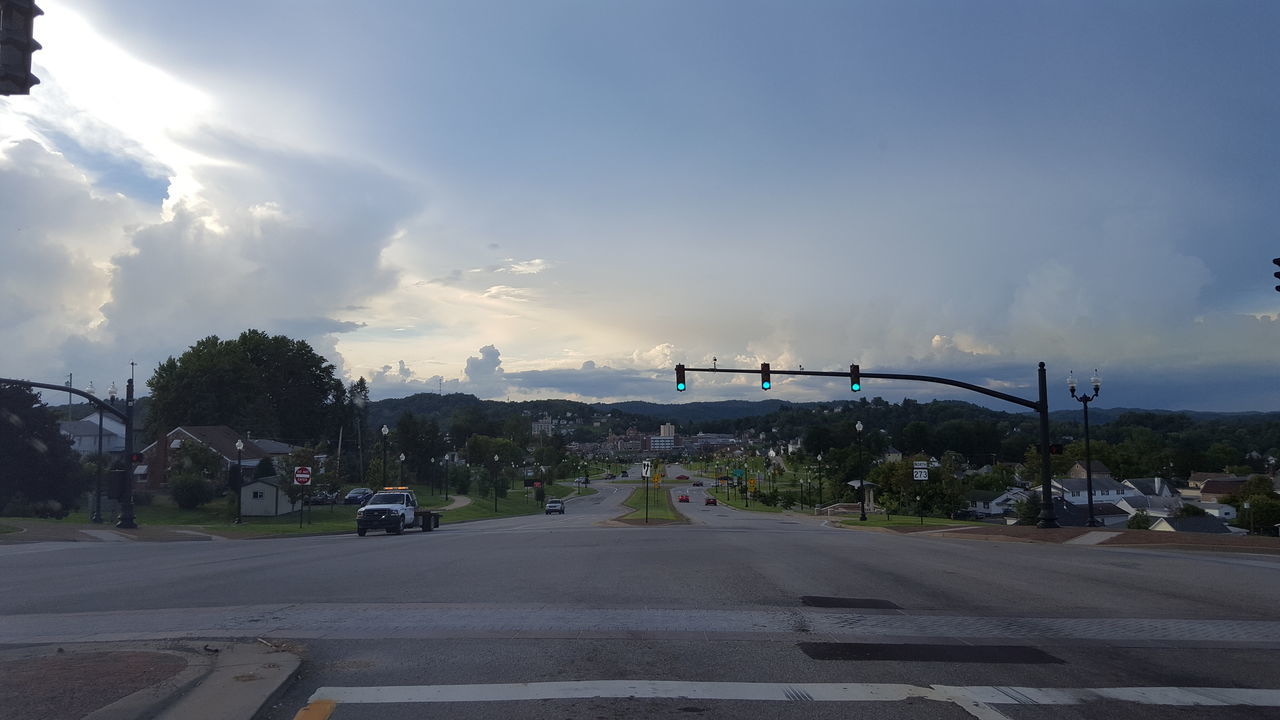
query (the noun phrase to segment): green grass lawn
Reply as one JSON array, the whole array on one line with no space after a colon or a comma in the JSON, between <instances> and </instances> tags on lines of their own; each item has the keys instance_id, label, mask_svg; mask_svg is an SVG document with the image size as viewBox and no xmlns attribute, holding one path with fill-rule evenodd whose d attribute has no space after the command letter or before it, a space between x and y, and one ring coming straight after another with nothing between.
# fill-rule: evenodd
<instances>
[{"instance_id":1,"label":"green grass lawn","mask_svg":"<svg viewBox=\"0 0 1280 720\"><path fill-rule=\"evenodd\" d=\"M734 489L728 489L728 493L716 488L714 493L711 493L717 500L721 504L727 505L735 508L754 512L775 513L781 513L785 511L781 508L775 506L771 507L754 501L748 506L746 500ZM707 488L709 493L713 488Z\"/></svg>"},{"instance_id":2,"label":"green grass lawn","mask_svg":"<svg viewBox=\"0 0 1280 720\"><path fill-rule=\"evenodd\" d=\"M651 488L648 494L648 516L649 520L672 521L684 521L683 516L677 513L671 500L669 492L662 490L655 491ZM619 518L624 521L642 521L646 518L645 506L646 491L642 487L633 490L631 495L622 503L634 511Z\"/></svg>"},{"instance_id":3,"label":"green grass lawn","mask_svg":"<svg viewBox=\"0 0 1280 720\"><path fill-rule=\"evenodd\" d=\"M894 515L887 519L883 514L868 514L868 519L864 522L855 517L840 517L840 524L851 527L907 527L924 525L925 526L977 526L984 523L953 520L944 518L924 517L922 522L919 517L907 515Z\"/></svg>"},{"instance_id":4,"label":"green grass lawn","mask_svg":"<svg viewBox=\"0 0 1280 720\"><path fill-rule=\"evenodd\" d=\"M242 517L242 524L234 525L235 507L229 498L219 498L196 509L186 510L177 507L168 496L157 495L150 505L135 505L135 519L140 526L182 526L234 537L301 534L354 531L357 506L340 504L308 506L304 508L300 527L298 513L272 517ZM442 524L472 520L542 513L542 504L525 495L524 488L512 488L506 498L500 498L495 513L492 498L473 497L470 505L443 513ZM431 487L410 485L423 507L437 510L448 504L443 495L431 494ZM597 493L594 488L575 489L572 485L551 485L546 488L548 497L563 498L573 494L586 495ZM70 523L90 523L90 514L88 509L70 513L64 521ZM0 532L13 532L16 528L0 525ZM51 523L65 522L58 520L46 520ZM110 524L115 518L107 518Z\"/></svg>"}]
</instances>

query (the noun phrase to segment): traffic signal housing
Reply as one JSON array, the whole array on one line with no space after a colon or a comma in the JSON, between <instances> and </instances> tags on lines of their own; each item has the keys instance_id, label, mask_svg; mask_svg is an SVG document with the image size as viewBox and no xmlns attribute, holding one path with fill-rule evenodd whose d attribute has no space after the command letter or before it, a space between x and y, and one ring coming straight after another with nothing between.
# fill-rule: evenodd
<instances>
[{"instance_id":1,"label":"traffic signal housing","mask_svg":"<svg viewBox=\"0 0 1280 720\"><path fill-rule=\"evenodd\" d=\"M33 33L34 18L44 13L35 4L34 0L0 0L0 96L29 94L31 87L41 82L31 72L32 53L42 48L35 40Z\"/></svg>"},{"instance_id":2,"label":"traffic signal housing","mask_svg":"<svg viewBox=\"0 0 1280 720\"><path fill-rule=\"evenodd\" d=\"M860 366L857 364L850 364L850 388L852 392L861 392L860 373Z\"/></svg>"},{"instance_id":3,"label":"traffic signal housing","mask_svg":"<svg viewBox=\"0 0 1280 720\"><path fill-rule=\"evenodd\" d=\"M677 364L675 368L676 374L676 390L682 392L686 390L685 367L683 364Z\"/></svg>"},{"instance_id":4,"label":"traffic signal housing","mask_svg":"<svg viewBox=\"0 0 1280 720\"><path fill-rule=\"evenodd\" d=\"M769 363L761 363L761 386L762 390L767 390L771 389L771 382L770 367Z\"/></svg>"},{"instance_id":5,"label":"traffic signal housing","mask_svg":"<svg viewBox=\"0 0 1280 720\"><path fill-rule=\"evenodd\" d=\"M1276 257L1278 258L1274 258L1272 262L1277 266L1280 266L1280 257ZM1280 280L1280 271L1278 271L1273 273L1274 277L1278 280ZM1280 293L1280 284L1275 286L1275 290Z\"/></svg>"}]
</instances>

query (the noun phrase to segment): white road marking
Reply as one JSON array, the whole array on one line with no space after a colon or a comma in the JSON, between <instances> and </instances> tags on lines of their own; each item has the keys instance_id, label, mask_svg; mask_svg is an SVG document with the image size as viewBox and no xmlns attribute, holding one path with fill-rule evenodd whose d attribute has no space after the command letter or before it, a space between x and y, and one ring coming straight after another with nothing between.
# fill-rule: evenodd
<instances>
[{"instance_id":1,"label":"white road marking","mask_svg":"<svg viewBox=\"0 0 1280 720\"><path fill-rule=\"evenodd\" d=\"M1107 700L1162 706L1229 706L1280 707L1280 689L1144 687L1083 688L1036 688L989 686L961 686L866 683L767 683L630 680L598 680L531 683L362 687L319 687L308 700L351 704L523 701L603 698L632 698L782 702L895 702L916 698L955 704L981 720L1008 720L992 705L1076 705Z\"/></svg>"}]
</instances>

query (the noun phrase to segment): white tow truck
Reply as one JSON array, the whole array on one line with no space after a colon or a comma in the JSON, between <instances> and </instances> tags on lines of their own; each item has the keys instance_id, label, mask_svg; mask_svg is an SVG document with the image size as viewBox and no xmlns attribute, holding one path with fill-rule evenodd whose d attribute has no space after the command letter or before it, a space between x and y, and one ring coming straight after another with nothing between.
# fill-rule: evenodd
<instances>
[{"instance_id":1,"label":"white tow truck","mask_svg":"<svg viewBox=\"0 0 1280 720\"><path fill-rule=\"evenodd\" d=\"M387 487L372 495L367 502L356 513L357 535L364 537L369 529L383 529L390 534L402 534L406 528L420 527L424 531L430 531L438 526L440 514L420 507L412 490L407 487Z\"/></svg>"}]
</instances>

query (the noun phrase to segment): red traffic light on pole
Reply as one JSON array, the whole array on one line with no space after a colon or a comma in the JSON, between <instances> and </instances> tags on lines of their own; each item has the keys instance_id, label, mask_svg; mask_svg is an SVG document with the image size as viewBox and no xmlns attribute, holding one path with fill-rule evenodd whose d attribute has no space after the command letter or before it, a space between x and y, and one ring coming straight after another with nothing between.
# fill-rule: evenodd
<instances>
[{"instance_id":1,"label":"red traffic light on pole","mask_svg":"<svg viewBox=\"0 0 1280 720\"><path fill-rule=\"evenodd\" d=\"M769 363L761 363L761 388L768 391L771 387L771 382L770 367Z\"/></svg>"},{"instance_id":2,"label":"red traffic light on pole","mask_svg":"<svg viewBox=\"0 0 1280 720\"><path fill-rule=\"evenodd\" d=\"M682 392L686 390L685 367L683 364L677 364L675 368L676 374L676 390Z\"/></svg>"},{"instance_id":3,"label":"red traffic light on pole","mask_svg":"<svg viewBox=\"0 0 1280 720\"><path fill-rule=\"evenodd\" d=\"M857 364L850 364L850 388L852 392L858 392L861 390L860 375L860 366Z\"/></svg>"}]
</instances>

